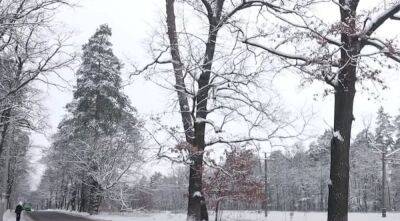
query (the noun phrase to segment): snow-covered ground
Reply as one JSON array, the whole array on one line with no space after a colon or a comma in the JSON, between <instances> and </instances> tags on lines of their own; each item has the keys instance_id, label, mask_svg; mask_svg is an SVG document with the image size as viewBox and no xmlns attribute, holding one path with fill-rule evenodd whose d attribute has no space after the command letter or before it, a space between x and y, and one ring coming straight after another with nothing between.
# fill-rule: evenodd
<instances>
[{"instance_id":1,"label":"snow-covered ground","mask_svg":"<svg viewBox=\"0 0 400 221\"><path fill-rule=\"evenodd\" d=\"M267 218L265 218L263 212L249 211L223 211L221 221L323 221L327 220L326 213L316 212L294 212L293 217L290 216L290 212L270 212ZM141 213L118 215L110 215L102 214L94 217L105 220L114 221L182 221L186 221L186 217L184 213L159 212L157 213ZM381 218L381 214L377 213L349 213L349 221L400 221L400 213L389 213L386 218ZM212 213L210 220L214 220Z\"/></svg>"},{"instance_id":2,"label":"snow-covered ground","mask_svg":"<svg viewBox=\"0 0 400 221\"><path fill-rule=\"evenodd\" d=\"M16 219L15 213L13 211L7 210L3 215L3 221L15 221ZM23 212L21 217L21 221L32 221L32 220L27 218L24 214L24 212Z\"/></svg>"},{"instance_id":3,"label":"snow-covered ground","mask_svg":"<svg viewBox=\"0 0 400 221\"><path fill-rule=\"evenodd\" d=\"M294 212L293 217L290 216L290 212L270 212L267 218L265 218L263 212L249 211L223 211L221 221L326 221L326 213L316 212ZM153 212L149 213L141 212L118 214L103 214L92 216L90 216L86 213L81 213L65 211L58 211L86 217L96 220L113 221L186 221L186 216L184 213L162 212ZM400 221L400 213L388 213L387 218L381 218L380 213L349 213L349 221ZM3 215L3 221L15 221L15 214L8 211ZM211 214L210 220L214 221L214 217L212 213Z\"/></svg>"},{"instance_id":4,"label":"snow-covered ground","mask_svg":"<svg viewBox=\"0 0 400 221\"><path fill-rule=\"evenodd\" d=\"M15 221L15 215L13 214L8 210L3 214L3 221Z\"/></svg>"}]
</instances>

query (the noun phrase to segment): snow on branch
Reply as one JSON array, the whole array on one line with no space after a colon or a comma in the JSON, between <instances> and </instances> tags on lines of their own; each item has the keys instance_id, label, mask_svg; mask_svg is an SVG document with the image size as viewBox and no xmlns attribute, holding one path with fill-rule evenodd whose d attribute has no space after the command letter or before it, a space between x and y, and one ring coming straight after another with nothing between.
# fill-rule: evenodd
<instances>
[{"instance_id":1,"label":"snow on branch","mask_svg":"<svg viewBox=\"0 0 400 221\"><path fill-rule=\"evenodd\" d=\"M305 57L292 54L284 53L286 52L279 51L275 49L264 46L258 43L252 42L247 39L243 41L243 43L262 49L271 53L275 55L277 55L288 59L304 61L306 64L309 63L310 63L310 59L309 59Z\"/></svg>"},{"instance_id":2,"label":"snow on branch","mask_svg":"<svg viewBox=\"0 0 400 221\"><path fill-rule=\"evenodd\" d=\"M248 1L243 1L229 12L222 16L220 24L222 24L226 23L228 19L232 17L238 12L245 9L253 7L261 7L259 8L265 7L274 11L277 12L289 14L293 13L293 14L297 13L294 10L288 9L278 5L273 4L264 0L246 0Z\"/></svg>"},{"instance_id":3,"label":"snow on branch","mask_svg":"<svg viewBox=\"0 0 400 221\"><path fill-rule=\"evenodd\" d=\"M314 58L309 58L302 56L294 54L291 54L271 48L265 46L255 42L250 41L246 39L242 41L242 42L248 45L250 45L264 50L272 54L276 55L285 59L300 61L305 62L296 65L301 66L305 66L313 64L319 64L324 65L328 64L334 66L334 67L339 66L335 63L333 63L329 61L324 61L324 59Z\"/></svg>"},{"instance_id":4,"label":"snow on branch","mask_svg":"<svg viewBox=\"0 0 400 221\"><path fill-rule=\"evenodd\" d=\"M365 41L364 39L364 45L367 45L372 46L378 49L383 54L389 58L390 58L395 61L399 63L400 63L400 53L398 52L396 52L390 49L390 47L389 47L382 42L377 41L379 40L366 39Z\"/></svg>"},{"instance_id":5,"label":"snow on branch","mask_svg":"<svg viewBox=\"0 0 400 221\"><path fill-rule=\"evenodd\" d=\"M212 120L208 119L205 119L203 118L198 117L195 119L195 123L203 123L211 125L216 133L217 133L221 132L221 128L215 125L215 124Z\"/></svg>"},{"instance_id":6,"label":"snow on branch","mask_svg":"<svg viewBox=\"0 0 400 221\"><path fill-rule=\"evenodd\" d=\"M369 21L364 28L362 33L360 34L364 35L371 36L375 30L377 30L384 22L390 18L396 17L395 16L395 14L400 11L400 2L397 2L390 7L379 15L378 15L374 18L370 19L370 23Z\"/></svg>"}]
</instances>

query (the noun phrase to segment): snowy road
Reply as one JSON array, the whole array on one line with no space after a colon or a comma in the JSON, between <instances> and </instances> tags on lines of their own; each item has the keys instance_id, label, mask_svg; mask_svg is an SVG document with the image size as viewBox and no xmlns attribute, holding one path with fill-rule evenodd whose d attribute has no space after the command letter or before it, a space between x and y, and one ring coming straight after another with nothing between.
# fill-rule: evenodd
<instances>
[{"instance_id":1,"label":"snowy road","mask_svg":"<svg viewBox=\"0 0 400 221\"><path fill-rule=\"evenodd\" d=\"M64 213L52 211L38 211L34 212L30 212L25 214L33 221L93 221L93 219L89 219L87 218L74 215L72 215Z\"/></svg>"}]
</instances>

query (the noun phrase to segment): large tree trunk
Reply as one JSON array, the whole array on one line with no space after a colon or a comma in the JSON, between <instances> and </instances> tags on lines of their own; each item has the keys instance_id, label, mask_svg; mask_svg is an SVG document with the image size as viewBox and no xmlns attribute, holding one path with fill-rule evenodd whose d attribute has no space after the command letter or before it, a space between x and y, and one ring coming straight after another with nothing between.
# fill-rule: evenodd
<instances>
[{"instance_id":1,"label":"large tree trunk","mask_svg":"<svg viewBox=\"0 0 400 221\"><path fill-rule=\"evenodd\" d=\"M187 143L191 146L190 151L191 156L190 157L191 162L190 169L188 193L189 191L188 200L188 212L187 210L188 219L201 220L202 214L202 200L205 207L204 197L202 197L202 183L203 161L203 152L199 150L204 142L204 135L202 140L198 133L195 139L195 137L192 118L188 101L184 79L183 70L183 64L180 57L178 38L176 31L174 4L174 0L166 0L166 8L168 32L168 36L170 44L170 51L173 62L173 66L176 84L174 85L177 92L181 115Z\"/></svg>"},{"instance_id":2,"label":"large tree trunk","mask_svg":"<svg viewBox=\"0 0 400 221\"><path fill-rule=\"evenodd\" d=\"M184 67L181 60L179 48L178 38L176 30L174 4L174 0L166 0L166 12L167 16L168 36L170 44L170 51L173 62L172 61L174 71L175 79L175 89L177 93L180 109L182 121L184 127L186 140L189 144L193 144L194 136L192 118L186 92L186 87L184 79L183 71Z\"/></svg>"},{"instance_id":3,"label":"large tree trunk","mask_svg":"<svg viewBox=\"0 0 400 221\"><path fill-rule=\"evenodd\" d=\"M208 214L205 200L203 195L201 198L192 196L196 191L202 193L202 184L203 162L203 156L205 148L205 132L206 126L204 121L194 123L194 132L195 136L194 145L192 156L194 164L191 167L190 173L194 172L194 176L190 176L189 183L188 218L198 221L208 221ZM198 81L198 92L196 98L196 119L206 119L208 114L207 108L210 85L209 86L211 72L217 39L218 30L217 25L220 18L211 16L209 19L209 31L203 63L201 68L202 72ZM218 10L222 10L222 5L218 5ZM195 188L193 190L189 187Z\"/></svg>"},{"instance_id":4,"label":"large tree trunk","mask_svg":"<svg viewBox=\"0 0 400 221\"><path fill-rule=\"evenodd\" d=\"M349 178L349 155L351 132L352 123L354 118L353 115L353 105L355 93L356 72L356 68L352 61L350 64L343 68L339 76L340 84L337 85L335 89L334 125L334 135L331 141L331 160L330 177L331 183L329 186L328 213L328 221L347 221L348 215Z\"/></svg>"},{"instance_id":5,"label":"large tree trunk","mask_svg":"<svg viewBox=\"0 0 400 221\"><path fill-rule=\"evenodd\" d=\"M341 36L341 41L343 45L340 50L341 55L340 62L340 70L338 74L338 81L335 86L334 126L334 135L331 141L331 159L330 178L331 182L329 186L328 211L328 221L348 221L348 215L349 179L349 155L352 124L354 119L353 112L353 104L356 91L355 86L358 60L357 56L360 52L360 40L352 32L356 32L356 10L358 5L358 1L339 0L341 5L345 5L349 8L340 7L341 21L348 29L342 31Z\"/></svg>"},{"instance_id":6,"label":"large tree trunk","mask_svg":"<svg viewBox=\"0 0 400 221\"><path fill-rule=\"evenodd\" d=\"M186 141L191 145L190 154L191 163L190 167L188 205L188 220L192 220L197 221L204 220L208 221L208 215L205 198L202 194L203 157L205 146L205 122L193 122L193 117L190 111L186 94L186 88L184 80L183 70L184 66L180 58L178 37L176 30L174 6L174 0L166 0L167 25L170 48L176 83L175 88L177 92L181 115L186 137ZM194 105L196 105L196 111L195 115L196 119L206 119L208 112L207 108L210 78L215 50L218 31L221 24L219 24L224 1L217 1L215 9L208 8L207 14L209 25L208 39L207 39L204 57L201 67L201 74L198 80L198 92L196 96ZM203 2L207 8L208 3Z\"/></svg>"},{"instance_id":7,"label":"large tree trunk","mask_svg":"<svg viewBox=\"0 0 400 221\"><path fill-rule=\"evenodd\" d=\"M189 186L188 193L189 191L188 202L188 220L192 221L208 221L208 215L205 198L204 198L202 190L203 159L204 150L205 146L205 122L199 123L194 123L195 138L191 155L191 161L189 179ZM197 113L197 117L205 119L207 114L206 111L207 100L208 90L201 90L197 99L197 104L198 108Z\"/></svg>"},{"instance_id":8,"label":"large tree trunk","mask_svg":"<svg viewBox=\"0 0 400 221\"><path fill-rule=\"evenodd\" d=\"M195 221L201 220L209 215L203 214L208 211L204 208L206 205L205 200L202 194L202 176L203 168L202 170L203 164L203 154L199 152L198 154L193 154L191 158L193 162L190 166L189 182L189 186L188 193L189 191L188 201L188 212L187 210L188 219L191 219Z\"/></svg>"}]
</instances>

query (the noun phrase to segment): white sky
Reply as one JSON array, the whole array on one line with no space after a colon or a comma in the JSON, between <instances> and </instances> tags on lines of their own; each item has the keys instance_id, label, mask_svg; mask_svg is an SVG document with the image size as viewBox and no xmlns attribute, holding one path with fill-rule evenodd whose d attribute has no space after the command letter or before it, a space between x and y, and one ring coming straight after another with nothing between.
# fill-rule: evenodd
<instances>
[{"instance_id":1,"label":"white sky","mask_svg":"<svg viewBox=\"0 0 400 221\"><path fill-rule=\"evenodd\" d=\"M150 36L152 31L159 26L159 22L164 14L164 0L81 0L78 7L65 9L57 15L57 20L63 23L62 27L74 32L71 41L79 51L80 46L86 42L100 24L107 23L113 30L112 41L114 45L114 51L128 68L130 60L140 64L148 63L145 40ZM333 117L333 95L323 98L313 99L315 94L324 92L318 84L306 89L298 88L299 81L295 75L278 78L275 83L287 107L294 112L300 109L312 109L317 115L312 124L313 131L317 134L322 134L324 129L328 128L332 125ZM383 105L386 110L392 114L396 114L400 106L400 76L394 73L386 77L389 89L381 93L380 99L371 99L365 94L358 92L355 99L354 112L355 118L353 136L363 127L363 118L374 118L379 105ZM144 118L150 114L159 112L170 108L170 93L149 82L139 78L124 91L131 99L133 105L137 108L140 115ZM72 100L72 89L69 85L68 89L61 90L54 87L43 87L43 103L47 110L50 129L45 136L35 134L33 138L36 145L48 147L50 142L48 138L54 133L59 122L64 114L64 105ZM35 148L31 151L34 152L33 165L36 170L34 184L35 185L39 182L40 172L44 167L38 163L41 148ZM74 86L74 72L65 72L62 76ZM52 79L57 82L63 83L56 79ZM374 0L368 2L382 2Z\"/></svg>"}]
</instances>

